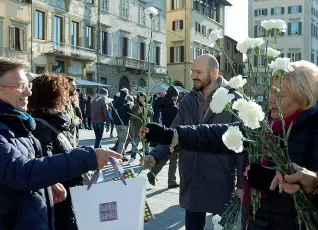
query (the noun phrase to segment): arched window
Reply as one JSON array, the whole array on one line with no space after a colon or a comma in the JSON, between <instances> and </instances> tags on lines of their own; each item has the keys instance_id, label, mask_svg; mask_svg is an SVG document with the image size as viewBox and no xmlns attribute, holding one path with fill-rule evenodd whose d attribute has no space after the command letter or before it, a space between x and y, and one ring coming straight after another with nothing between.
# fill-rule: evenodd
<instances>
[{"instance_id":1,"label":"arched window","mask_svg":"<svg viewBox=\"0 0 318 230\"><path fill-rule=\"evenodd\" d=\"M130 83L127 77L125 77L125 76L121 78L119 82L119 90L123 88L128 88L126 89L130 90Z\"/></svg>"}]
</instances>

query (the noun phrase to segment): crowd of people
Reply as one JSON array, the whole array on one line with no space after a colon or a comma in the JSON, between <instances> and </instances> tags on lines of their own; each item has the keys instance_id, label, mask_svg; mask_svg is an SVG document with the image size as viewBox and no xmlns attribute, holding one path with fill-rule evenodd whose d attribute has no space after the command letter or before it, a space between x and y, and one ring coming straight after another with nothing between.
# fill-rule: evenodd
<instances>
[{"instance_id":1,"label":"crowd of people","mask_svg":"<svg viewBox=\"0 0 318 230\"><path fill-rule=\"evenodd\" d=\"M298 224L293 198L289 195L298 191L301 186L306 193L311 193L312 204L318 208L318 178L317 131L318 67L305 61L293 64L294 70L284 75L281 92L272 91L269 99L271 120L274 134L281 135L283 130L283 124L280 120L276 102L281 98L284 125L291 126L289 141L289 155L297 171L292 175L283 175L278 171L272 170L273 163L267 156L261 164L248 164L247 153L235 154L223 145L222 136L230 125L242 127L234 115L227 111L216 114L211 111L210 105L214 92L220 87L224 87L236 96L234 100L241 98L241 94L230 87L228 83L219 73L219 63L213 56L205 54L194 60L191 70L191 75L194 85L192 91L179 100L179 91L171 85L166 92L158 94L155 99L147 99L143 92L138 92L136 96L130 95L129 89L123 88L111 98L106 88L100 88L96 96L88 96L76 87L74 79L68 76L52 74L42 74L29 82L24 71L27 65L20 61L0 57L0 173L0 229L54 229L58 230L77 229L70 191L71 187L87 184L94 170L104 168L111 156L130 165L135 163L142 138L146 139L145 151L146 155L145 166L152 170L147 175L149 183L155 186L155 177L169 160L169 168L167 185L169 189L180 187L180 206L185 209L185 229L190 230L204 230L207 213L221 214L234 195L241 199L242 207L242 230L288 230L305 229ZM79 146L79 132L81 128L95 131L95 138L94 148ZM262 191L261 204L254 217L251 201L251 187ZM105 129L113 137L114 128L117 134L116 145L110 149L102 149ZM277 76L273 76L274 87L281 83ZM177 164L179 168L180 183L177 182ZM280 193L278 187L282 187L285 193ZM152 102L151 109L147 110L147 105ZM129 142L132 150L127 151ZM278 98L278 92L284 96ZM147 122L146 129L142 126Z\"/></svg>"}]
</instances>

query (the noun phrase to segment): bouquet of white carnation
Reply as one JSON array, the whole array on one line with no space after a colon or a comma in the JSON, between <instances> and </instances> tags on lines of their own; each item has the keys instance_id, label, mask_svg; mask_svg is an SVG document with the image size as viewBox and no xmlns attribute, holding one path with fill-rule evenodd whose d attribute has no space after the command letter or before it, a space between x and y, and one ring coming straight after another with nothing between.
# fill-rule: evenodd
<instances>
[{"instance_id":1,"label":"bouquet of white carnation","mask_svg":"<svg viewBox=\"0 0 318 230\"><path fill-rule=\"evenodd\" d=\"M224 88L219 88L214 94L211 103L211 108L214 113L220 113L224 110L231 112L242 122L242 130L238 127L230 126L222 138L224 144L230 149L237 153L247 150L249 158L249 163L261 163L266 155L277 166L274 168L285 174L291 174L295 172L293 165L289 157L288 148L288 140L292 124L286 129L282 112L281 96L282 81L285 74L294 70L290 62L290 58L284 58L278 57L281 52L269 47L270 40L273 47L276 47L276 38L281 32L285 32L287 27L285 21L280 20L274 20L262 21L261 25L266 30L266 38L247 38L237 44L237 49L247 56L248 67L247 76L243 77L240 75L233 77L229 82L230 86L240 92L243 97L233 103L234 95L230 94L228 90ZM293 197L298 216L298 220L300 227L303 223L308 230L316 229L318 218L318 213L316 209L301 189ZM274 90L277 94L279 98L276 106L279 113L279 118L283 125L283 131L281 135L276 135L268 121L267 111L269 111L269 106L268 102L270 93ZM222 224L227 230L234 229L235 227L238 220L233 220L233 216L239 218L240 209L236 208L238 202L236 198L222 216ZM257 80L260 76L258 69L254 69L251 61L255 56L258 57L262 54L264 55L265 74L263 74L265 82L260 85ZM254 210L254 215L260 204L261 193L255 189L252 189L251 197ZM224 53L225 57L228 58L225 54L219 31L214 31L210 36L211 44L217 44ZM255 93L261 88L264 90L263 95L263 102L261 106L256 102L258 95ZM273 75L279 80L279 85L273 86ZM261 49L261 45L265 45L265 48ZM229 59L227 63L233 63ZM249 142L245 146L244 142Z\"/></svg>"}]
</instances>

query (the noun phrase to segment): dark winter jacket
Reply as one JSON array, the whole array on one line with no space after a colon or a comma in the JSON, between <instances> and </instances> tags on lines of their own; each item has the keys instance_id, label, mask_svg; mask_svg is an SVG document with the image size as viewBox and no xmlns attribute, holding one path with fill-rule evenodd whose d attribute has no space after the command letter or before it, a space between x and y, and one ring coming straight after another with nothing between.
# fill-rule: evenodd
<instances>
[{"instance_id":1,"label":"dark winter jacket","mask_svg":"<svg viewBox=\"0 0 318 230\"><path fill-rule=\"evenodd\" d=\"M176 104L171 98L171 97L166 96L164 97L156 100L156 105L155 103L154 109L156 109L157 110L153 112L156 114L160 114L161 112L162 120L162 125L167 126L165 127L170 127L178 112L178 108ZM158 120L158 118L155 119Z\"/></svg>"},{"instance_id":2,"label":"dark winter jacket","mask_svg":"<svg viewBox=\"0 0 318 230\"><path fill-rule=\"evenodd\" d=\"M130 118L132 110L132 104L130 103L125 99L119 97L116 100L113 104L114 109L118 112L116 112L113 113L114 121L115 125L123 125L128 126L130 123Z\"/></svg>"},{"instance_id":3,"label":"dark winter jacket","mask_svg":"<svg viewBox=\"0 0 318 230\"><path fill-rule=\"evenodd\" d=\"M109 117L108 107L107 103L108 99L107 96L98 96L92 100L91 107L91 120L92 124L106 123L108 125L110 124Z\"/></svg>"},{"instance_id":4,"label":"dark winter jacket","mask_svg":"<svg viewBox=\"0 0 318 230\"><path fill-rule=\"evenodd\" d=\"M91 99L87 99L86 104L86 117L89 118L91 117L91 106L92 100Z\"/></svg>"},{"instance_id":5,"label":"dark winter jacket","mask_svg":"<svg viewBox=\"0 0 318 230\"><path fill-rule=\"evenodd\" d=\"M312 171L318 171L318 107L316 106L304 112L301 117L292 128L288 143L288 150L291 161ZM296 212L293 199L291 196L284 193L280 195L276 192L266 191L266 198L264 195L259 209L256 214L256 219L250 218L248 230L294 230L298 229L297 223ZM212 125L188 126L178 127L179 137L179 147L186 150L207 152L212 153L222 151L226 148L222 141L222 135L227 130L229 125L225 124L224 125L220 124L216 125ZM311 202L318 208L318 198L316 195ZM267 174L272 174L272 172L268 170ZM197 140L195 143L190 140ZM234 154L233 152L223 152ZM270 188L270 183L266 187ZM238 122L234 125L240 125Z\"/></svg>"},{"instance_id":6,"label":"dark winter jacket","mask_svg":"<svg viewBox=\"0 0 318 230\"><path fill-rule=\"evenodd\" d=\"M52 203L51 188L46 188L59 182L66 181L77 176L97 168L97 164L95 151L91 148L83 149L78 149L51 157L42 157L42 153L41 146L38 140L32 136L29 129L26 129L24 124L20 118L12 115L1 115L0 120L0 198L0 230L8 229L21 230L29 229L44 230L54 229L52 222ZM1 111L3 114L7 111Z\"/></svg>"},{"instance_id":7,"label":"dark winter jacket","mask_svg":"<svg viewBox=\"0 0 318 230\"><path fill-rule=\"evenodd\" d=\"M87 98L82 95L80 95L79 100L79 106L81 111L83 115L85 115L87 107L86 106Z\"/></svg>"},{"instance_id":8,"label":"dark winter jacket","mask_svg":"<svg viewBox=\"0 0 318 230\"><path fill-rule=\"evenodd\" d=\"M83 177L79 176L69 180L62 183L66 190L68 195L65 201L58 203L54 205L54 220L55 230L76 230L77 228L75 217L73 210L69 187L83 185ZM57 138L57 134L48 127L41 122L36 121L36 128L33 133L36 138L40 141L44 155L54 155L68 150L68 148ZM62 113L51 114L47 112L42 112L33 115L35 118L39 118L43 119L53 126L65 135L65 136L71 143L72 139L72 135L70 134L69 129L70 119L66 114Z\"/></svg>"},{"instance_id":9,"label":"dark winter jacket","mask_svg":"<svg viewBox=\"0 0 318 230\"><path fill-rule=\"evenodd\" d=\"M215 214L221 214L224 210L225 205L229 202L236 187L243 188L244 184L243 167L244 169L244 156L236 155L229 155L229 150L225 148L220 151L215 151L213 149L208 153L204 153L197 151L189 151L181 150L179 160L180 184L180 205L187 210L193 212L207 212ZM189 94L185 95L181 103L176 117L171 126L173 128L182 125L199 125L200 117L204 116L199 112L203 109L199 107L199 101L205 100L202 93L196 90L192 90ZM233 115L225 111L219 114L214 114L209 107L204 112L205 116L201 123L212 124L225 123L229 123L236 120ZM154 152L154 156L157 160L165 157L170 152L168 148L158 145ZM195 146L205 139L199 139L193 138L188 141ZM218 86L229 87L226 81L221 77ZM240 95L233 91L237 99ZM158 147L162 151L157 151Z\"/></svg>"}]
</instances>

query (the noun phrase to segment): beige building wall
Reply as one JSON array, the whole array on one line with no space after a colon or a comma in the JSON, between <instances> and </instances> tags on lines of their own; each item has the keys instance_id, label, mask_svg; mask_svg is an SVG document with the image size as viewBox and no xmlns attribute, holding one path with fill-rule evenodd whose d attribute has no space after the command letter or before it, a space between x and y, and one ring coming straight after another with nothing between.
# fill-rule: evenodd
<instances>
[{"instance_id":1,"label":"beige building wall","mask_svg":"<svg viewBox=\"0 0 318 230\"><path fill-rule=\"evenodd\" d=\"M31 19L31 8L30 4L26 3L22 3L15 1L4 0L0 0L0 56L11 57L22 59L30 63L31 57Z\"/></svg>"}]
</instances>

